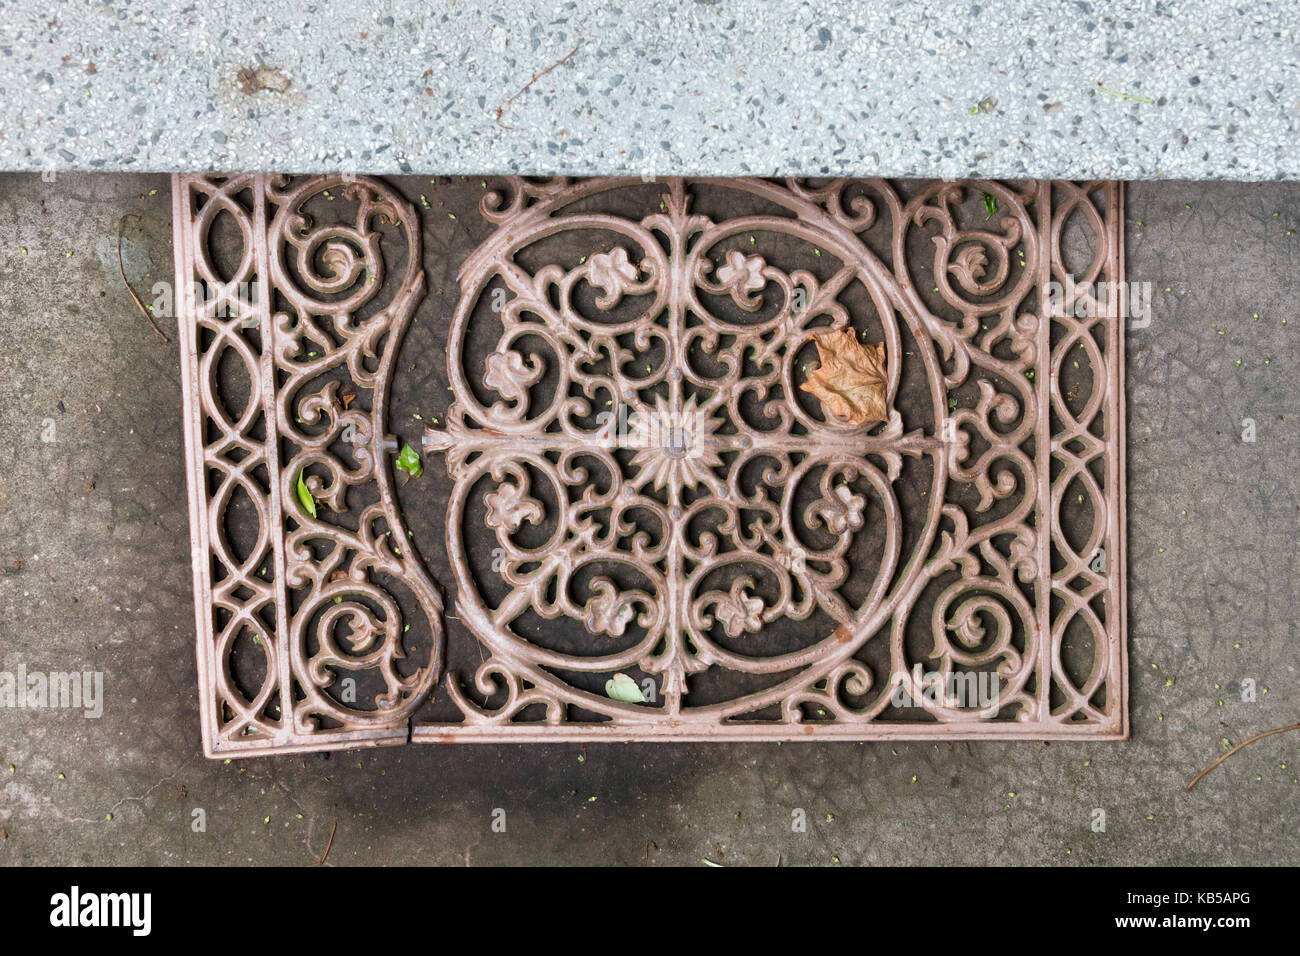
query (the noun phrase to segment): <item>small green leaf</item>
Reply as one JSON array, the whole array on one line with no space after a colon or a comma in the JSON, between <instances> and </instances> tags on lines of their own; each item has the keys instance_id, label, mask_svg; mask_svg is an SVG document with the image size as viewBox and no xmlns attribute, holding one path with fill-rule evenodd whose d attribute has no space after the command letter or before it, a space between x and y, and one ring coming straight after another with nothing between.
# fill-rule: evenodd
<instances>
[{"instance_id":1,"label":"small green leaf","mask_svg":"<svg viewBox=\"0 0 1300 956\"><path fill-rule=\"evenodd\" d=\"M396 460L396 468L408 472L411 478L419 478L423 472L423 467L419 454L408 444L404 443Z\"/></svg>"},{"instance_id":2,"label":"small green leaf","mask_svg":"<svg viewBox=\"0 0 1300 956\"><path fill-rule=\"evenodd\" d=\"M983 195L984 207L989 218L997 212L997 203L995 198L992 194L984 193Z\"/></svg>"},{"instance_id":3,"label":"small green leaf","mask_svg":"<svg viewBox=\"0 0 1300 956\"><path fill-rule=\"evenodd\" d=\"M296 491L299 502L305 511L313 518L317 518L316 502L304 479L304 473L300 470L297 481Z\"/></svg>"},{"instance_id":4,"label":"small green leaf","mask_svg":"<svg viewBox=\"0 0 1300 956\"><path fill-rule=\"evenodd\" d=\"M616 674L605 684L605 691L608 697L614 700L629 703L645 703L646 699L642 693L640 688L632 678L621 672Z\"/></svg>"}]
</instances>

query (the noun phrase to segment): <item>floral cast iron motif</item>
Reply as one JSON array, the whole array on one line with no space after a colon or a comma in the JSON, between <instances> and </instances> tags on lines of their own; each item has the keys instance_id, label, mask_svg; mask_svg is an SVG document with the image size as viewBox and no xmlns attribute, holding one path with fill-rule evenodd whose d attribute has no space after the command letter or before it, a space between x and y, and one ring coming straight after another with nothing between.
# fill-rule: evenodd
<instances>
[{"instance_id":1,"label":"floral cast iron motif","mask_svg":"<svg viewBox=\"0 0 1300 956\"><path fill-rule=\"evenodd\" d=\"M413 739L714 739L836 737L1126 735L1123 578L1121 328L1116 292L1045 315L1049 281L1064 281L1063 228L1090 233L1086 280L1115 290L1122 277L1118 184L926 184L905 197L887 182L668 181L650 186L613 179L543 182L516 179L481 205L498 230L465 261L448 355L454 400L445 428L427 430L425 450L445 455L454 483L447 524L459 615L486 649L472 681L447 677L459 720L414 730ZM805 349L845 337L865 343L880 385L861 426ZM579 260L524 266L546 242L570 232L591 242ZM973 706L922 687L984 676L997 692ZM713 218L693 206L700 186L763 212ZM620 672L640 683L645 701L613 699L601 688ZM478 519L493 533L490 568L467 542L466 528ZM580 621L590 640L547 641L545 623ZM963 205L985 193L1001 212L970 226ZM471 355L467 337L488 323L498 332L487 356ZM905 502L897 489L907 459L925 488ZM758 636L781 621L797 624L774 643ZM490 600L478 582L496 574L503 592ZM1063 389L1065 360L1087 371ZM694 700L695 681L720 674L703 695ZM906 409L899 405L903 371L911 376ZM909 639L918 624L927 644L919 654ZM763 255L775 239L786 268ZM612 422L630 422L622 438L610 436Z\"/></svg>"},{"instance_id":2,"label":"floral cast iron motif","mask_svg":"<svg viewBox=\"0 0 1300 956\"><path fill-rule=\"evenodd\" d=\"M445 509L457 617L480 645L447 668L441 599L408 535L393 492L386 408L397 352L424 290L416 210L376 179L179 176L174 182L178 285L201 292L179 299L205 751L222 756L422 741L1126 736L1123 471L1122 187L1118 184L718 180L512 180L481 203L495 230L460 266L461 293L446 346L453 402L443 425L425 432L425 452L444 456L453 487ZM977 677L995 693L969 702L926 691Z\"/></svg>"}]
</instances>

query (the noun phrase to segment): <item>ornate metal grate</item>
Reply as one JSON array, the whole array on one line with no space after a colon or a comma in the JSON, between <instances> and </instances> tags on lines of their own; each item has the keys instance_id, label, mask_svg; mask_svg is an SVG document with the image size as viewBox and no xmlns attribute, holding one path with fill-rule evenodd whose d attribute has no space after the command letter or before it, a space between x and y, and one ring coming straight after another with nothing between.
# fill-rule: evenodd
<instances>
[{"instance_id":1,"label":"ornate metal grate","mask_svg":"<svg viewBox=\"0 0 1300 956\"><path fill-rule=\"evenodd\" d=\"M427 492L419 507L446 507L445 541L459 627L475 644L472 657L444 648L442 605L395 501L386 405L397 353L424 289L417 213L392 187L368 179L178 176L175 186L178 282L203 284L181 307L205 745L211 753L286 751L416 740L740 739L1127 736L1124 623L1122 186L1116 183L677 180L512 181L482 198L481 213L496 229L464 259L446 350L452 405L423 439L427 459L444 458L451 481L447 501ZM231 390L222 362L242 367L250 386ZM234 223L218 256L215 224L224 214Z\"/></svg>"},{"instance_id":2,"label":"ornate metal grate","mask_svg":"<svg viewBox=\"0 0 1300 956\"><path fill-rule=\"evenodd\" d=\"M385 431L385 401L400 340L423 290L418 220L411 206L379 183L247 175L227 177L178 176L174 181L174 219L197 614L201 713L205 749L211 755L407 742L409 717L441 673L442 600L406 536L384 457L397 450ZM403 643L411 626L395 595L403 589L414 598L434 636L432 656L414 667ZM352 220L318 219L308 208L334 192L351 201ZM396 283L387 277L381 229L394 234L405 253Z\"/></svg>"}]
</instances>

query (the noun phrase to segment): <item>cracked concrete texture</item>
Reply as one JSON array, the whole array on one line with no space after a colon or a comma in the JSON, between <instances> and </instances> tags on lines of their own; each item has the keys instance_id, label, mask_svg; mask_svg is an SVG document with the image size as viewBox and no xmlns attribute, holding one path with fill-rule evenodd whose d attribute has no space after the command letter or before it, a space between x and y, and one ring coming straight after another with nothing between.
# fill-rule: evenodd
<instances>
[{"instance_id":1,"label":"cracked concrete texture","mask_svg":"<svg viewBox=\"0 0 1300 956\"><path fill-rule=\"evenodd\" d=\"M1300 660L1294 542L1300 535L1298 458L1300 317L1290 312L1300 257L1300 186L1274 184L1132 184L1128 193L1128 277L1154 287L1152 325L1130 333L1128 363L1129 571L1132 740L1127 743L959 743L586 746L519 746L420 746L318 757L264 758L225 764L200 757L192 639L194 629L176 345L163 343L134 308L117 272L115 231L124 214L124 266L138 293L172 277L169 184L164 176L0 175L0 318L8 335L0 350L0 670L103 670L106 698L103 718L88 721L77 712L0 709L0 863L308 863L320 856L337 822L329 863L748 863L753 864L1300 863L1300 733L1273 737L1239 753L1187 796L1185 782L1232 741L1296 720ZM507 833L490 830L494 807L507 811ZM1260 685L1256 703L1240 701L1246 677ZM807 813L807 833L790 830L795 808ZM1108 813L1105 833L1091 830L1095 807ZM206 833L190 828L196 808L206 813ZM1254 421L1255 442L1242 441L1247 418Z\"/></svg>"}]
</instances>

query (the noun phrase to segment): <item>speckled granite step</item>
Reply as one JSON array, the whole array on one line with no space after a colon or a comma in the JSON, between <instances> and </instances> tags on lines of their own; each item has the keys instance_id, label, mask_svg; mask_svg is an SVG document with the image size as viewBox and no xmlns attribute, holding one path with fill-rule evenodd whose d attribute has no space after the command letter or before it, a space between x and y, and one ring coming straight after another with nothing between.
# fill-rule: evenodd
<instances>
[{"instance_id":1,"label":"speckled granite step","mask_svg":"<svg viewBox=\"0 0 1300 956\"><path fill-rule=\"evenodd\" d=\"M12 170L208 171L247 168L386 173L530 172L592 174L958 177L1288 179L1300 176L1296 123L1300 83L1294 11L1284 2L1231 6L1203 1L1132 5L1106 2L840 3L763 4L753 0L685 0L620 6L581 0L530 11L500 0L442 6L399 0L374 13L354 4L284 4L269 15L254 4L103 3L75 10L32 0L0 5L0 168Z\"/></svg>"}]
</instances>

